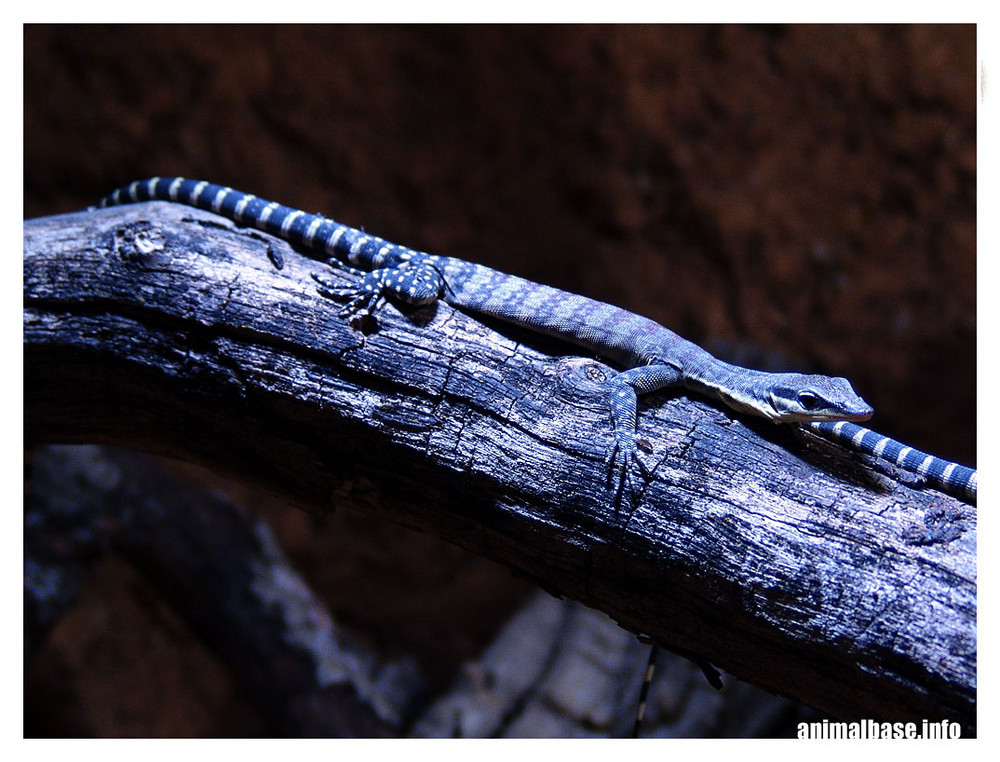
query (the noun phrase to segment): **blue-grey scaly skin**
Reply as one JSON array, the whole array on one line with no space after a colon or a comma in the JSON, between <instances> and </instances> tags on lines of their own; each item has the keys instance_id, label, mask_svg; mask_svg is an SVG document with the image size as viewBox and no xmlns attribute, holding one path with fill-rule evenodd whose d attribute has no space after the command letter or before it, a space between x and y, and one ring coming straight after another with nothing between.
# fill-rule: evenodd
<instances>
[{"instance_id":1,"label":"blue-grey scaly skin","mask_svg":"<svg viewBox=\"0 0 1000 762\"><path fill-rule=\"evenodd\" d=\"M735 410L780 422L802 422L821 435L872 455L886 458L925 477L935 485L974 501L976 494L976 471L921 453L852 423L870 418L873 411L844 378L792 373L767 373L727 364L657 323L624 309L456 258L437 256L403 247L329 219L209 182L178 178L151 178L119 189L100 202L100 206L151 200L174 201L221 214L240 224L250 225L326 255L338 275L314 275L321 294L345 303L340 315L357 319L373 315L387 297L418 306L441 299L468 312L483 314L576 344L624 368L606 384L615 431L608 457L609 479L619 494L626 489L634 494L632 463L642 466L635 450L645 445L636 435L637 397L667 386L681 385L700 394L716 398Z\"/></svg>"}]
</instances>

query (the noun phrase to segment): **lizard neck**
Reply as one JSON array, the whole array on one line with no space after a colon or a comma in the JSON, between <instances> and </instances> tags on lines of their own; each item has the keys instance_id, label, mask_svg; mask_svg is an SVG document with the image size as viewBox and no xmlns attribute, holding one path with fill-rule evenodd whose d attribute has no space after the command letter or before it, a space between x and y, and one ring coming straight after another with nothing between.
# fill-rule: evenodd
<instances>
[{"instance_id":1,"label":"lizard neck","mask_svg":"<svg viewBox=\"0 0 1000 762\"><path fill-rule=\"evenodd\" d=\"M688 388L703 394L720 400L735 410L771 418L771 409L764 399L774 374L730 364L718 359L696 345L693 345L697 351L690 354L682 369L684 385Z\"/></svg>"}]
</instances>

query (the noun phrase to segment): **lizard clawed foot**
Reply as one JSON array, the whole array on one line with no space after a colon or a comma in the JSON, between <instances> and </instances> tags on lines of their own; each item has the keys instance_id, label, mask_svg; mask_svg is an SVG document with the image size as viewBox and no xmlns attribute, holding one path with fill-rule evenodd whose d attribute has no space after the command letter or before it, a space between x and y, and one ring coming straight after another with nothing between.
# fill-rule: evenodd
<instances>
[{"instance_id":1,"label":"lizard clawed foot","mask_svg":"<svg viewBox=\"0 0 1000 762\"><path fill-rule=\"evenodd\" d=\"M352 324L355 319L362 320L371 318L384 301L382 284L368 273L345 267L344 269L363 277L360 283L351 283L336 281L321 275L313 273L312 277L318 284L317 289L321 295L336 301L348 301L338 314L341 317L352 317Z\"/></svg>"},{"instance_id":2,"label":"lizard clawed foot","mask_svg":"<svg viewBox=\"0 0 1000 762\"><path fill-rule=\"evenodd\" d=\"M615 441L606 460L607 486L614 489L615 505L621 505L627 489L629 504L633 506L644 484L651 476L651 472L639 456L638 450L648 453L653 451L652 445L646 440L637 438L633 432L616 432ZM643 481L637 484L633 464L637 466Z\"/></svg>"},{"instance_id":3,"label":"lizard clawed foot","mask_svg":"<svg viewBox=\"0 0 1000 762\"><path fill-rule=\"evenodd\" d=\"M396 266L379 268L366 272L342 264L338 268L361 279L355 282L345 282L314 273L312 276L317 283L320 294L337 301L348 301L339 314L345 318L356 314L362 318L370 318L384 303L387 296L417 307L431 304L439 298L444 288L443 276L431 263L412 258Z\"/></svg>"}]
</instances>

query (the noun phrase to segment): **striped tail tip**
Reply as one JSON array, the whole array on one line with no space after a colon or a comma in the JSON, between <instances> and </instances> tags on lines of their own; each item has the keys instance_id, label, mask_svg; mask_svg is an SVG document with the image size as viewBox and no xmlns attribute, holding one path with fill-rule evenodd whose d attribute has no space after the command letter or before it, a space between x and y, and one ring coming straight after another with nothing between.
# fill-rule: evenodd
<instances>
[{"instance_id":1,"label":"striped tail tip","mask_svg":"<svg viewBox=\"0 0 1000 762\"><path fill-rule=\"evenodd\" d=\"M892 463L910 472L923 477L942 490L975 503L977 495L977 470L929 454L908 446L872 430L847 421L814 421L807 424L812 430L827 439L864 453Z\"/></svg>"}]
</instances>

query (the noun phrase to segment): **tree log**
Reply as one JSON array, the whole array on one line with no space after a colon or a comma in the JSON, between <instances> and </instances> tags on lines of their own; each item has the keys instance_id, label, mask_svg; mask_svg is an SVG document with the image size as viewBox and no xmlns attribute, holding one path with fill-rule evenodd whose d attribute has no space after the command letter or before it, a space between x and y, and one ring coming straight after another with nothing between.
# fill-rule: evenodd
<instances>
[{"instance_id":1,"label":"tree log","mask_svg":"<svg viewBox=\"0 0 1000 762\"><path fill-rule=\"evenodd\" d=\"M845 719L952 720L975 732L976 664L976 511L950 497L897 482L851 454L789 428L743 418L701 400L672 394L645 397L639 425L653 452L643 454L650 476L634 499L616 503L605 474L612 424L601 384L616 372L596 360L552 354L574 350L480 321L442 304L405 314L389 305L363 333L338 316L339 306L317 296L309 274L325 267L272 237L189 207L152 203L26 221L24 228L25 431L27 441L114 444L185 459L259 483L301 508L323 512L346 504L456 543L527 576L551 592L581 601L678 652Z\"/></svg>"}]
</instances>

